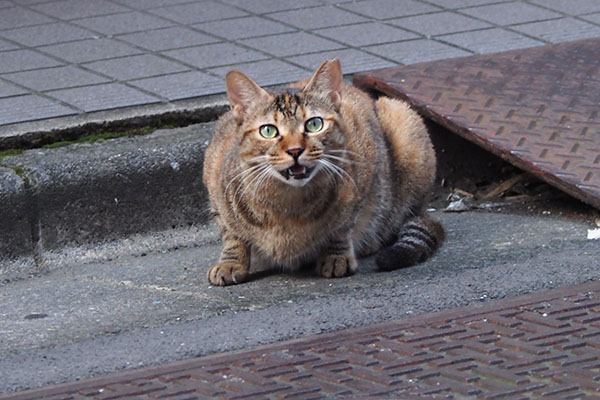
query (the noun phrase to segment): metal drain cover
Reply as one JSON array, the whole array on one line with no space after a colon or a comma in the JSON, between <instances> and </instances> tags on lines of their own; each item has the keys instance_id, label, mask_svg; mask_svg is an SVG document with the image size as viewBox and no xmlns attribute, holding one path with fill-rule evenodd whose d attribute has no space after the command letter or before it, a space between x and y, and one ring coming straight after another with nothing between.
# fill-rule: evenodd
<instances>
[{"instance_id":1,"label":"metal drain cover","mask_svg":"<svg viewBox=\"0 0 600 400\"><path fill-rule=\"evenodd\" d=\"M408 101L423 115L517 166L536 175L551 184L585 202L600 209L600 39L585 40L488 55L481 55L391 68L361 73L354 76L355 85L366 90L373 90Z\"/></svg>"}]
</instances>

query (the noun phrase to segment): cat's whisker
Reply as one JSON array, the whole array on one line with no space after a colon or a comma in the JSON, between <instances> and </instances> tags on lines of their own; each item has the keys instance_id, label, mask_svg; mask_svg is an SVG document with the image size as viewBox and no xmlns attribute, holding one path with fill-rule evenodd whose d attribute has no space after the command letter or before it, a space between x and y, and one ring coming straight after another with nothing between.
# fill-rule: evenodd
<instances>
[{"instance_id":1,"label":"cat's whisker","mask_svg":"<svg viewBox=\"0 0 600 400\"><path fill-rule=\"evenodd\" d=\"M271 177L271 168L267 168L263 170L259 176L259 177L254 185L254 191L253 196L256 197L257 191L258 189L266 179Z\"/></svg>"},{"instance_id":2,"label":"cat's whisker","mask_svg":"<svg viewBox=\"0 0 600 400\"><path fill-rule=\"evenodd\" d=\"M243 177L235 191L233 196L233 200L237 203L241 198L244 194L247 189L262 172L263 170L268 168L270 166L265 163L255 166L259 168L253 170L248 174ZM243 187L240 198L238 198L237 194ZM251 180L247 183L245 181L249 179Z\"/></svg>"},{"instance_id":3,"label":"cat's whisker","mask_svg":"<svg viewBox=\"0 0 600 400\"><path fill-rule=\"evenodd\" d=\"M364 156L360 154L353 151L342 149L331 149L326 151L329 153L342 153L351 155L364 160Z\"/></svg>"},{"instance_id":4,"label":"cat's whisker","mask_svg":"<svg viewBox=\"0 0 600 400\"><path fill-rule=\"evenodd\" d=\"M358 192L358 188L352 177L344 169L333 163L332 162L325 159L320 159L319 162L327 168L329 169L342 180L347 178L353 185Z\"/></svg>"},{"instance_id":5,"label":"cat's whisker","mask_svg":"<svg viewBox=\"0 0 600 400\"><path fill-rule=\"evenodd\" d=\"M263 165L264 164L259 164L244 170L238 174L233 177L227 184L225 190L226 194L229 188L232 184L233 184L236 179L241 178L245 175L250 173Z\"/></svg>"},{"instance_id":6,"label":"cat's whisker","mask_svg":"<svg viewBox=\"0 0 600 400\"><path fill-rule=\"evenodd\" d=\"M336 156L328 154L323 154L322 157L329 159L335 160L346 163L351 164L363 164L363 163L352 160L350 160L346 158Z\"/></svg>"}]
</instances>

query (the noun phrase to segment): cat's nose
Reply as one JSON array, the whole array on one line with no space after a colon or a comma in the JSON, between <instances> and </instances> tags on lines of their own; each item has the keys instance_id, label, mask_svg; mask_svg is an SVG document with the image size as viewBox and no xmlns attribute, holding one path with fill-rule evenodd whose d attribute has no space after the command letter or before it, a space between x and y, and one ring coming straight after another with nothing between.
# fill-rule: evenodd
<instances>
[{"instance_id":1,"label":"cat's nose","mask_svg":"<svg viewBox=\"0 0 600 400\"><path fill-rule=\"evenodd\" d=\"M291 148L286 150L286 153L292 156L295 161L297 161L299 156L303 153L304 149L303 147L297 147L295 148Z\"/></svg>"}]
</instances>

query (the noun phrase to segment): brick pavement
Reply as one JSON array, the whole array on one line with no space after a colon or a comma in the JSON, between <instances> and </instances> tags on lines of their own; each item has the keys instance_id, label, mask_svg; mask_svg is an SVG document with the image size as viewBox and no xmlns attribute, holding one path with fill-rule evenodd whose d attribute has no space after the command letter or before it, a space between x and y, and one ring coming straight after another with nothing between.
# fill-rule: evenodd
<instances>
[{"instance_id":1,"label":"brick pavement","mask_svg":"<svg viewBox=\"0 0 600 400\"><path fill-rule=\"evenodd\" d=\"M334 0L284 0L275 2L268 0L211 0L207 1L173 0L0 0L0 127L23 122L147 104L166 105L179 100L223 92L223 75L232 68L244 70L263 85L286 83L306 76L325 58L339 56L346 73L480 53L487 53L600 36L600 2L593 0L562 1L558 0L376 0L356 1Z\"/></svg>"},{"instance_id":2,"label":"brick pavement","mask_svg":"<svg viewBox=\"0 0 600 400\"><path fill-rule=\"evenodd\" d=\"M2 400L65 399L210 399L292 399L363 398L368 397L387 398L527 399L531 398L568 399L598 398L600 389L600 282L593 282L499 301L486 306L456 309L395 321L263 346L257 349L214 355L77 382L3 396Z\"/></svg>"}]
</instances>

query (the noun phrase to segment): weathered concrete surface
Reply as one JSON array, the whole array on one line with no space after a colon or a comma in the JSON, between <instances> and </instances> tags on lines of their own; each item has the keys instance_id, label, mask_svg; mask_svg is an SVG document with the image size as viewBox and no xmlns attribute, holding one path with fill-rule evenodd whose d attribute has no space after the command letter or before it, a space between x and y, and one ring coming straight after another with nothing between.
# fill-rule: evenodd
<instances>
[{"instance_id":1,"label":"weathered concrete surface","mask_svg":"<svg viewBox=\"0 0 600 400\"><path fill-rule=\"evenodd\" d=\"M209 142L214 123L206 123L173 130L161 130L143 137L122 138L94 144L79 144L56 149L40 149L30 150L19 156L5 158L0 164L6 166L1 172L0 198L7 207L1 211L6 219L0 228L0 280L26 276L30 272L24 269L20 272L13 259L17 256L35 256L39 264L44 264L45 252L67 247L114 240L128 235L188 226L206 221L206 192L202 182L202 166L205 149ZM10 275L3 261L13 261ZM40 266L47 269L53 265Z\"/></svg>"},{"instance_id":2,"label":"weathered concrete surface","mask_svg":"<svg viewBox=\"0 0 600 400\"><path fill-rule=\"evenodd\" d=\"M532 203L528 206L457 214L434 213L447 228L447 242L434 258L419 266L389 273L376 273L372 259L362 260L358 275L336 280L317 279L310 271L295 275L258 272L248 284L224 288L208 287L205 276L210 265L217 260L219 250L218 235L213 225L155 236L139 236L97 247L90 246L80 252L81 257L62 259L62 268L55 268L47 275L5 285L0 291L0 393L82 378L138 366L161 363L198 355L250 347L260 344L458 306L482 304L491 299L598 279L599 242L586 239L587 229L592 228L595 210L573 209L563 204Z\"/></svg>"}]
</instances>

